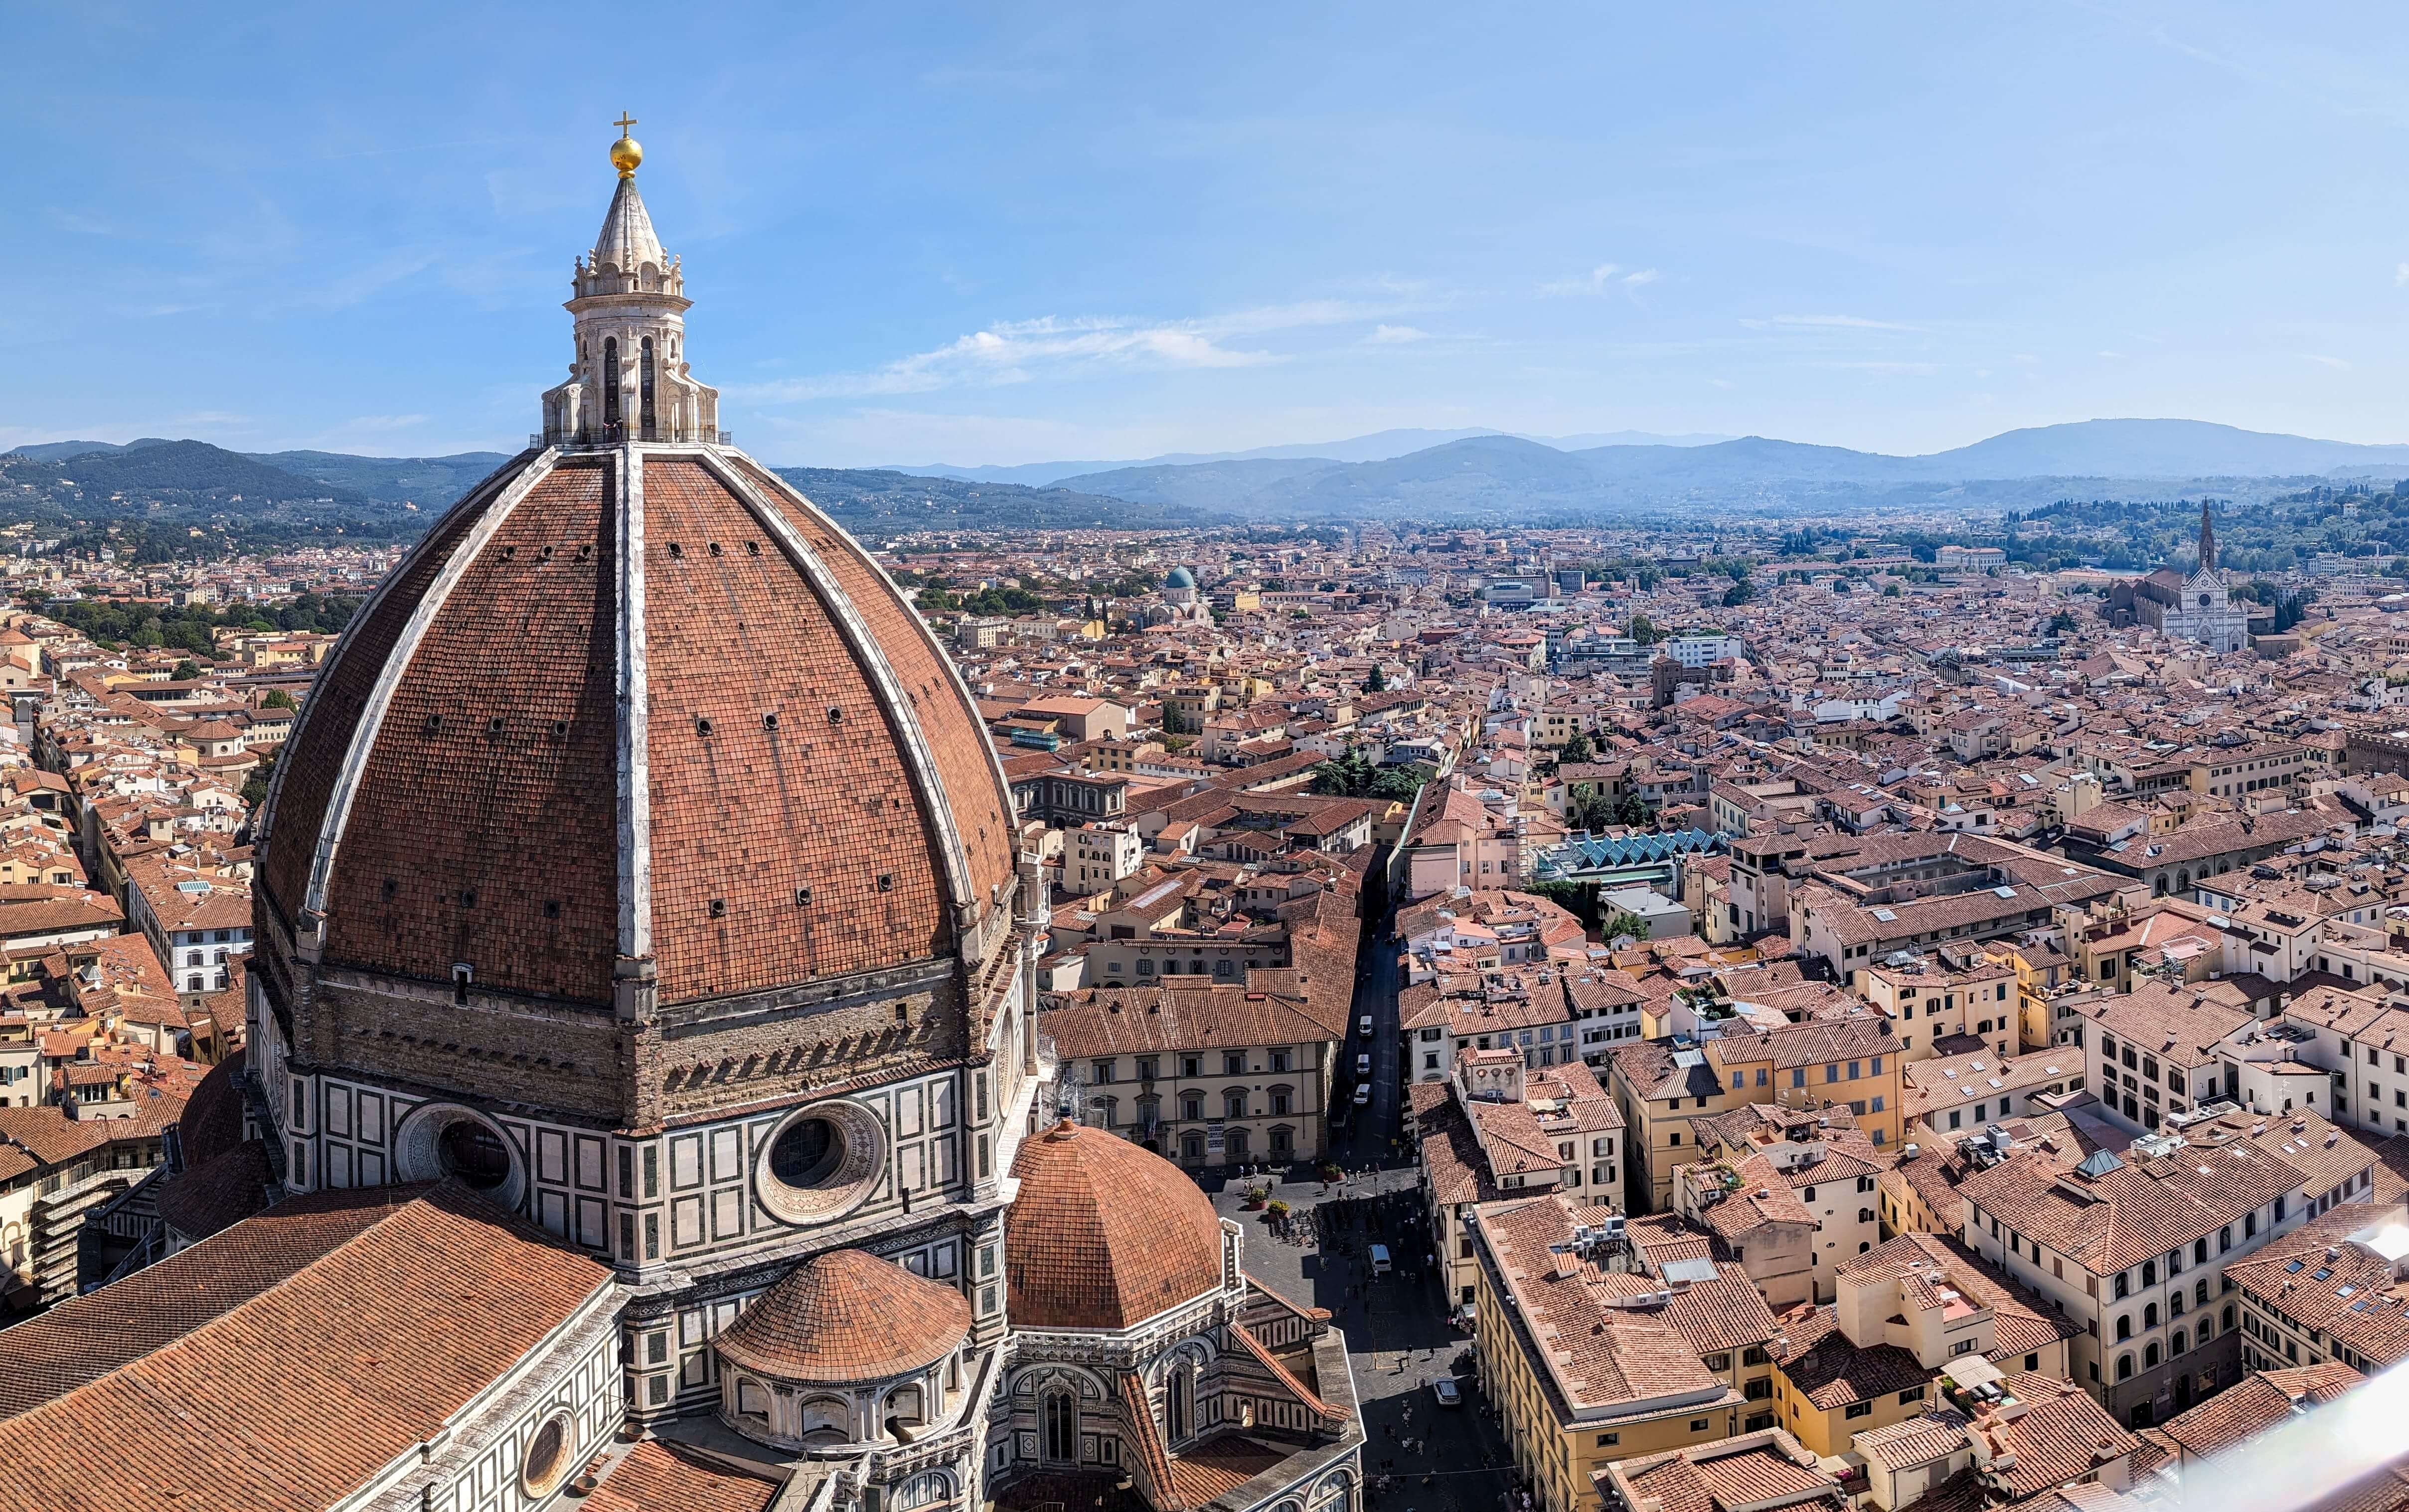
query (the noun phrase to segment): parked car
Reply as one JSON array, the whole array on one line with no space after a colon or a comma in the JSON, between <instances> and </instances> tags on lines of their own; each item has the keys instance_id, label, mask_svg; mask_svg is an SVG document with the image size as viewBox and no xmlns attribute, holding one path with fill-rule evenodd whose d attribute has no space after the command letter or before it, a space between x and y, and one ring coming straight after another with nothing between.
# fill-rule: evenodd
<instances>
[{"instance_id":1,"label":"parked car","mask_svg":"<svg viewBox=\"0 0 2409 1512\"><path fill-rule=\"evenodd\" d=\"M1369 1082L1363 1082L1356 1087L1352 1099L1353 1104L1360 1107L1367 1104L1371 1098L1372 1087Z\"/></svg>"},{"instance_id":2,"label":"parked car","mask_svg":"<svg viewBox=\"0 0 2409 1512\"><path fill-rule=\"evenodd\" d=\"M1367 1039L1374 1033L1372 1015L1366 1014L1359 1016L1359 1035Z\"/></svg>"},{"instance_id":3,"label":"parked car","mask_svg":"<svg viewBox=\"0 0 2409 1512\"><path fill-rule=\"evenodd\" d=\"M1369 1052L1360 1053L1356 1058L1356 1074L1360 1077L1368 1077L1372 1072L1372 1057Z\"/></svg>"},{"instance_id":4,"label":"parked car","mask_svg":"<svg viewBox=\"0 0 2409 1512\"><path fill-rule=\"evenodd\" d=\"M1461 1390L1453 1379L1449 1377L1439 1377L1431 1382L1431 1389L1437 1404L1440 1408L1456 1408L1461 1406L1463 1400Z\"/></svg>"},{"instance_id":5,"label":"parked car","mask_svg":"<svg viewBox=\"0 0 2409 1512\"><path fill-rule=\"evenodd\" d=\"M1391 1254L1387 1246L1381 1244L1374 1244L1369 1248L1370 1273L1376 1277L1389 1274L1392 1269Z\"/></svg>"}]
</instances>

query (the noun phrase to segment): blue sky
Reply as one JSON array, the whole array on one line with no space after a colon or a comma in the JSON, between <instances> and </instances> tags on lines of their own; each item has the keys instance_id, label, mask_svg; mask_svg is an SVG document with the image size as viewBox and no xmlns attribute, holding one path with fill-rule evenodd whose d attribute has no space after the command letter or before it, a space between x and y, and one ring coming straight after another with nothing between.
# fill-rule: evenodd
<instances>
[{"instance_id":1,"label":"blue sky","mask_svg":"<svg viewBox=\"0 0 2409 1512\"><path fill-rule=\"evenodd\" d=\"M14 10L0 80L10 139L12 297L0 307L0 441L189 435L252 451L300 446L402 454L519 445L568 356L567 273L608 203L610 120L631 109L648 155L640 181L665 242L688 269L690 355L743 445L781 465L1109 458L1326 439L1393 426L1744 432L1893 451L1936 451L2014 426L2099 416L2176 415L2355 440L2409 440L2409 12L2380 6L1083 6L715 5L706 8L86 4Z\"/></svg>"}]
</instances>

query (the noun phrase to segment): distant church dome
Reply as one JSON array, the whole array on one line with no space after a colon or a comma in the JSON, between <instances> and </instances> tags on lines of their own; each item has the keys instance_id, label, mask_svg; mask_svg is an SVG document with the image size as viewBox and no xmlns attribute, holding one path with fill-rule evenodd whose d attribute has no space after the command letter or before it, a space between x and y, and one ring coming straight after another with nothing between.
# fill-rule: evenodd
<instances>
[{"instance_id":1,"label":"distant church dome","mask_svg":"<svg viewBox=\"0 0 2409 1512\"><path fill-rule=\"evenodd\" d=\"M1067 1121L1021 1144L1013 1166L1020 1187L1006 1219L1007 1313L1017 1327L1121 1329L1212 1291L1223 1284L1223 1230L1210 1202L1190 1177L1167 1160L1125 1139Z\"/></svg>"},{"instance_id":2,"label":"distant church dome","mask_svg":"<svg viewBox=\"0 0 2409 1512\"><path fill-rule=\"evenodd\" d=\"M1191 570L1184 566L1176 566L1167 574L1163 583L1166 588L1178 589L1191 589L1197 586L1196 580Z\"/></svg>"}]
</instances>

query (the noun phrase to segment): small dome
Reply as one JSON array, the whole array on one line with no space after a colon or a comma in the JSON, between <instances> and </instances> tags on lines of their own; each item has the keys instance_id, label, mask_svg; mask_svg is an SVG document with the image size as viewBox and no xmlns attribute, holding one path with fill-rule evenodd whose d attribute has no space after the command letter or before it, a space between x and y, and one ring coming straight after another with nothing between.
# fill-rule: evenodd
<instances>
[{"instance_id":1,"label":"small dome","mask_svg":"<svg viewBox=\"0 0 2409 1512\"><path fill-rule=\"evenodd\" d=\"M968 1301L956 1289L914 1275L901 1266L856 1249L841 1249L818 1257L795 1270L744 1311L714 1343L720 1355L738 1365L786 1383L848 1384L880 1380L925 1369L961 1346L973 1317Z\"/></svg>"},{"instance_id":2,"label":"small dome","mask_svg":"<svg viewBox=\"0 0 2409 1512\"><path fill-rule=\"evenodd\" d=\"M1165 588L1194 588L1197 584L1193 573L1186 566L1179 566L1172 569L1165 578L1164 584Z\"/></svg>"},{"instance_id":3,"label":"small dome","mask_svg":"<svg viewBox=\"0 0 2409 1512\"><path fill-rule=\"evenodd\" d=\"M1012 1168L1021 1186L1004 1221L1009 1317L1017 1326L1122 1329L1215 1289L1222 1284L1222 1228L1210 1202L1187 1175L1164 1159L1101 1130L1078 1127L1066 1120L1046 1134L1022 1143Z\"/></svg>"}]
</instances>

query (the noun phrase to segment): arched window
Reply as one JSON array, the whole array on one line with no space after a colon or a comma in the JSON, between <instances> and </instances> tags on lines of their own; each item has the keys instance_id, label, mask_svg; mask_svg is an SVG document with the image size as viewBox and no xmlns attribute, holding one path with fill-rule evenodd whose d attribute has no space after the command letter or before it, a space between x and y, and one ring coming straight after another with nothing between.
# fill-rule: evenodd
<instances>
[{"instance_id":1,"label":"arched window","mask_svg":"<svg viewBox=\"0 0 2409 1512\"><path fill-rule=\"evenodd\" d=\"M621 419L621 396L618 344L615 337L607 337L603 342L602 354L603 416L605 425L617 425Z\"/></svg>"},{"instance_id":2,"label":"arched window","mask_svg":"<svg viewBox=\"0 0 2409 1512\"><path fill-rule=\"evenodd\" d=\"M2144 1368L2155 1368L2160 1361L2160 1347L2157 1341L2151 1341L2144 1346Z\"/></svg>"},{"instance_id":3,"label":"arched window","mask_svg":"<svg viewBox=\"0 0 2409 1512\"><path fill-rule=\"evenodd\" d=\"M2178 1329L2172 1334L2171 1344L2171 1354L2179 1355L2186 1351L2187 1346L2187 1335L2185 1330Z\"/></svg>"},{"instance_id":4,"label":"arched window","mask_svg":"<svg viewBox=\"0 0 2409 1512\"><path fill-rule=\"evenodd\" d=\"M1175 1445L1185 1442L1193 1433L1192 1422L1190 1368L1185 1361L1175 1360L1166 1378L1165 1411L1168 1436Z\"/></svg>"},{"instance_id":5,"label":"arched window","mask_svg":"<svg viewBox=\"0 0 2409 1512\"><path fill-rule=\"evenodd\" d=\"M2129 1378L2133 1373L2134 1361L2130 1352L2119 1356L2116 1367L2116 1377L2119 1382Z\"/></svg>"},{"instance_id":6,"label":"arched window","mask_svg":"<svg viewBox=\"0 0 2409 1512\"><path fill-rule=\"evenodd\" d=\"M843 1397L822 1396L804 1402L801 1410L804 1442L815 1445L843 1444L852 1439L850 1404Z\"/></svg>"},{"instance_id":7,"label":"arched window","mask_svg":"<svg viewBox=\"0 0 2409 1512\"><path fill-rule=\"evenodd\" d=\"M904 1484L896 1494L894 1505L901 1512L911 1512L915 1509L936 1505L949 1499L952 1492L950 1480L943 1472L931 1471L916 1476Z\"/></svg>"},{"instance_id":8,"label":"arched window","mask_svg":"<svg viewBox=\"0 0 2409 1512\"><path fill-rule=\"evenodd\" d=\"M645 434L650 437L656 426L655 375L655 351L653 338L646 337L642 339L640 351L640 423Z\"/></svg>"},{"instance_id":9,"label":"arched window","mask_svg":"<svg viewBox=\"0 0 2409 1512\"><path fill-rule=\"evenodd\" d=\"M739 1377L736 1388L736 1406L740 1415L757 1418L766 1418L769 1410L768 1396L757 1382L750 1378Z\"/></svg>"},{"instance_id":10,"label":"arched window","mask_svg":"<svg viewBox=\"0 0 2409 1512\"><path fill-rule=\"evenodd\" d=\"M2159 1307L2155 1302L2145 1305L2142 1322L2144 1328L2157 1328L2159 1322Z\"/></svg>"},{"instance_id":11,"label":"arched window","mask_svg":"<svg viewBox=\"0 0 2409 1512\"><path fill-rule=\"evenodd\" d=\"M2152 1287L2157 1284L2157 1263L2153 1260L2144 1261L2141 1269L2141 1284L2144 1287ZM2154 1080L2157 1073L2156 1062L2151 1061L2148 1068L2149 1073Z\"/></svg>"},{"instance_id":12,"label":"arched window","mask_svg":"<svg viewBox=\"0 0 2409 1512\"><path fill-rule=\"evenodd\" d=\"M897 1387L887 1397L885 1416L885 1425L891 1437L899 1426L907 1427L916 1426L924 1421L922 1389L916 1385Z\"/></svg>"},{"instance_id":13,"label":"arched window","mask_svg":"<svg viewBox=\"0 0 2409 1512\"><path fill-rule=\"evenodd\" d=\"M2119 1341L2128 1339L2132 1333L2131 1318L2129 1315L2119 1315L2115 1324L2115 1338Z\"/></svg>"},{"instance_id":14,"label":"arched window","mask_svg":"<svg viewBox=\"0 0 2409 1512\"><path fill-rule=\"evenodd\" d=\"M1079 1445L1078 1412L1075 1392L1068 1387L1058 1386L1047 1390L1040 1399L1041 1433L1044 1457L1051 1462L1076 1463Z\"/></svg>"}]
</instances>

